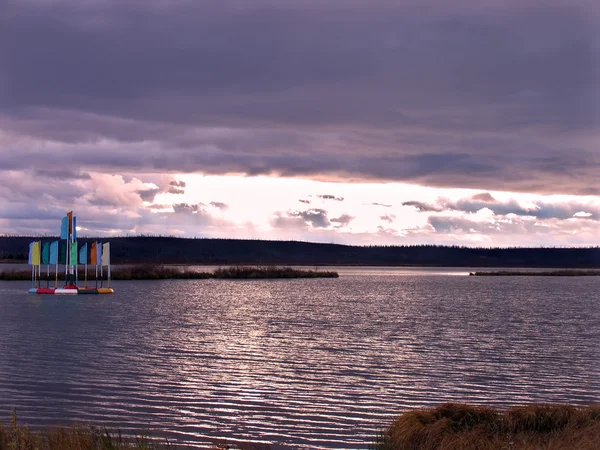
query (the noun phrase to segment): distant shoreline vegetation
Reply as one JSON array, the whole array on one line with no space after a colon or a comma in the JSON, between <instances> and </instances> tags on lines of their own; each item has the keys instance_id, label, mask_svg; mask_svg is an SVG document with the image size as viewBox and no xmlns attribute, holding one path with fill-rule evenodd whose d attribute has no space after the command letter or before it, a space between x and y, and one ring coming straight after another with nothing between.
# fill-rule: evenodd
<instances>
[{"instance_id":1,"label":"distant shoreline vegetation","mask_svg":"<svg viewBox=\"0 0 600 450\"><path fill-rule=\"evenodd\" d=\"M486 271L472 272L468 275L475 276L600 276L600 270L577 270L535 271L518 271L515 270L511 271Z\"/></svg>"},{"instance_id":2,"label":"distant shoreline vegetation","mask_svg":"<svg viewBox=\"0 0 600 450\"><path fill-rule=\"evenodd\" d=\"M110 242L112 264L168 264L226 266L238 265L313 266L386 266L409 267L450 267L493 268L513 268L600 269L600 247L557 248L543 247L532 247L492 248L436 245L376 246L362 245L349 245L295 241L280 241L237 239L183 238L156 236L133 236L129 237L102 237L102 242ZM52 240L59 239L54 236L33 237L21 236L0 236L0 258L13 263L25 260L29 244L33 239ZM79 236L78 242L91 244L96 238Z\"/></svg>"},{"instance_id":3,"label":"distant shoreline vegetation","mask_svg":"<svg viewBox=\"0 0 600 450\"><path fill-rule=\"evenodd\" d=\"M173 267L158 265L131 265L133 266L112 267L111 280L151 280L184 279L281 279L304 278L338 278L339 274L333 271L307 270L288 267L253 266L237 266L220 268L210 272L203 272L184 267ZM0 280L8 281L31 280L31 270L0 271ZM92 265L88 270L88 283L95 283L95 272ZM78 275L81 284L84 279L84 272L80 265ZM56 279L52 269L49 278L50 284ZM42 284L46 281L47 276L42 269ZM60 281L64 280L64 271L58 275ZM103 278L106 279L106 273Z\"/></svg>"}]
</instances>

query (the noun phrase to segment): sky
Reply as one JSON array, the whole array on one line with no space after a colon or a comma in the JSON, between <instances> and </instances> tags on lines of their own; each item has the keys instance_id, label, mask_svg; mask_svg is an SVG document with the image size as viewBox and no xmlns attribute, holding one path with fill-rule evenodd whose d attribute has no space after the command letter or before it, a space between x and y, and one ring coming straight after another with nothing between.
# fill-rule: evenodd
<instances>
[{"instance_id":1,"label":"sky","mask_svg":"<svg viewBox=\"0 0 600 450\"><path fill-rule=\"evenodd\" d=\"M80 236L153 235L296 240L364 245L445 244L475 246L597 246L600 239L600 3L594 0L197 0L0 0L0 234L57 234L63 213L73 210L77 216Z\"/></svg>"}]
</instances>

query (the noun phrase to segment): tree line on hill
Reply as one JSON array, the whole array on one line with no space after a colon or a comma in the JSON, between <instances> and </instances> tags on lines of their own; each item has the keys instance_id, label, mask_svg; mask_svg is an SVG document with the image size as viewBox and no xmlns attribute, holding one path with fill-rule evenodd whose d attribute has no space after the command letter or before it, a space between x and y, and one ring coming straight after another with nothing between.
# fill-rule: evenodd
<instances>
[{"instance_id":1,"label":"tree line on hill","mask_svg":"<svg viewBox=\"0 0 600 450\"><path fill-rule=\"evenodd\" d=\"M292 241L277 241L230 239L202 239L166 237L136 236L95 239L85 238L77 240L81 244L98 240L111 243L111 260L112 264L145 263L168 264L200 264L221 265L242 264L265 265L359 265L489 267L549 267L572 268L600 268L600 247L572 248L550 248L546 247L528 248L478 248L455 246L421 245L409 246L360 246ZM28 245L34 238L19 236L0 236L0 259L13 261L27 259ZM36 239L51 241L59 238L50 236Z\"/></svg>"}]
</instances>

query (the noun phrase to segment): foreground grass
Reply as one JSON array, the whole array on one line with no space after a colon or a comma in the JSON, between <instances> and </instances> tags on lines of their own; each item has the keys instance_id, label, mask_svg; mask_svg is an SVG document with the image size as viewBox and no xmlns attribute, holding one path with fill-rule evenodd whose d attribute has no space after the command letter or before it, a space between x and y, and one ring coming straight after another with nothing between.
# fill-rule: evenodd
<instances>
[{"instance_id":1,"label":"foreground grass","mask_svg":"<svg viewBox=\"0 0 600 450\"><path fill-rule=\"evenodd\" d=\"M126 266L114 268L111 275L112 280L149 280L172 279L249 279L298 278L335 278L339 277L338 273L333 271L307 270L288 267L252 266L237 266L218 269L212 272L201 272L188 268L154 265L141 265L137 266ZM0 280L31 280L31 269L27 270L20 270L0 272ZM88 283L93 281L95 274L89 270L88 275ZM79 269L79 279L84 280L84 272ZM50 284L54 282L54 273L50 274ZM42 273L42 286L45 282L46 274ZM59 274L59 280L64 280L64 272Z\"/></svg>"},{"instance_id":2,"label":"foreground grass","mask_svg":"<svg viewBox=\"0 0 600 450\"><path fill-rule=\"evenodd\" d=\"M501 411L492 408L449 403L433 408L408 412L395 419L388 429L379 434L369 448L375 450L595 450L600 449L600 406L577 407L566 405L534 405L515 407ZM51 428L35 431L18 423L14 412L9 425L0 424L0 450L174 450L178 448L167 441L155 441L146 436L128 437L93 427ZM250 449L269 448L269 446L246 443L233 446L217 445L213 448L235 448Z\"/></svg>"},{"instance_id":3,"label":"foreground grass","mask_svg":"<svg viewBox=\"0 0 600 450\"><path fill-rule=\"evenodd\" d=\"M0 450L181 450L191 448L187 445L174 445L166 439L158 440L145 435L132 436L124 436L119 432L112 432L105 428L101 429L93 426L59 427L54 427L37 430L32 430L28 427L17 422L16 413L13 411L10 423L6 425L0 422ZM271 446L263 444L257 444L250 442L238 442L229 445L226 440L219 440L211 446L211 450L269 450Z\"/></svg>"},{"instance_id":4,"label":"foreground grass","mask_svg":"<svg viewBox=\"0 0 600 450\"><path fill-rule=\"evenodd\" d=\"M600 270L557 270L553 271L493 271L471 272L470 276L600 276Z\"/></svg>"},{"instance_id":5,"label":"foreground grass","mask_svg":"<svg viewBox=\"0 0 600 450\"><path fill-rule=\"evenodd\" d=\"M600 406L578 407L563 405L535 405L515 407L502 411L487 407L479 407L460 404L444 404L435 408L408 412L395 419L390 426L378 436L370 448L380 450L466 450L470 449L485 450L600 450Z\"/></svg>"},{"instance_id":6,"label":"foreground grass","mask_svg":"<svg viewBox=\"0 0 600 450\"><path fill-rule=\"evenodd\" d=\"M13 411L12 419L9 425L0 424L0 450L176 450L177 447L173 446L166 440L159 442L152 440L146 436L141 435L136 437L125 437L118 433L112 433L105 429L100 429L93 427L74 427L70 428L60 427L49 428L38 431L33 431L27 426L22 425L17 422L16 415Z\"/></svg>"}]
</instances>

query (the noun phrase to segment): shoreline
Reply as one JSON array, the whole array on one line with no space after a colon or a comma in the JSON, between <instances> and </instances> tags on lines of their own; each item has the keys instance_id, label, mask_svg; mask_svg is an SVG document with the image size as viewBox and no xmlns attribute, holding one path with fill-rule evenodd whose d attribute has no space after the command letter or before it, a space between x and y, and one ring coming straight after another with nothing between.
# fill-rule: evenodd
<instances>
[{"instance_id":1,"label":"shoreline","mask_svg":"<svg viewBox=\"0 0 600 450\"><path fill-rule=\"evenodd\" d=\"M563 270L530 271L505 270L507 271L492 271L470 272L469 276L538 276L536 277L545 276L572 276L600 276L600 270L586 270L567 269Z\"/></svg>"},{"instance_id":2,"label":"shoreline","mask_svg":"<svg viewBox=\"0 0 600 450\"><path fill-rule=\"evenodd\" d=\"M120 280L120 281L139 280L202 279L283 279L316 278L338 278L339 274L334 271L308 270L277 266L235 266L217 269L210 272L205 272L176 267L147 265L139 265L119 268L113 268L111 275L111 281ZM29 281L33 278L30 270L14 270L10 271L0 271L0 281ZM48 281L52 283L55 279L55 274L51 273L49 278L43 273L39 280L43 282ZM88 283L95 282L94 275L88 271ZM85 278L80 266L78 273L80 283ZM58 274L58 281L65 281L65 275L64 272Z\"/></svg>"},{"instance_id":3,"label":"shoreline","mask_svg":"<svg viewBox=\"0 0 600 450\"><path fill-rule=\"evenodd\" d=\"M444 403L432 407L406 411L397 416L373 436L368 448L374 450L399 450L409 448L415 450L436 450L440 448L470 448L536 450L542 448L597 450L600 443L600 405L536 404L505 407L478 406L462 403ZM109 429L99 424L90 424L69 426L35 427L20 423L14 408L9 423L0 421L0 448L35 448L39 450L74 450L84 448L93 448L101 450L118 449L173 450L189 448L189 443L171 442L165 438L154 437L141 429L130 435L123 435L118 428ZM210 438L210 449L255 449L268 450L280 448L279 443L257 443L239 440L234 437Z\"/></svg>"}]
</instances>

